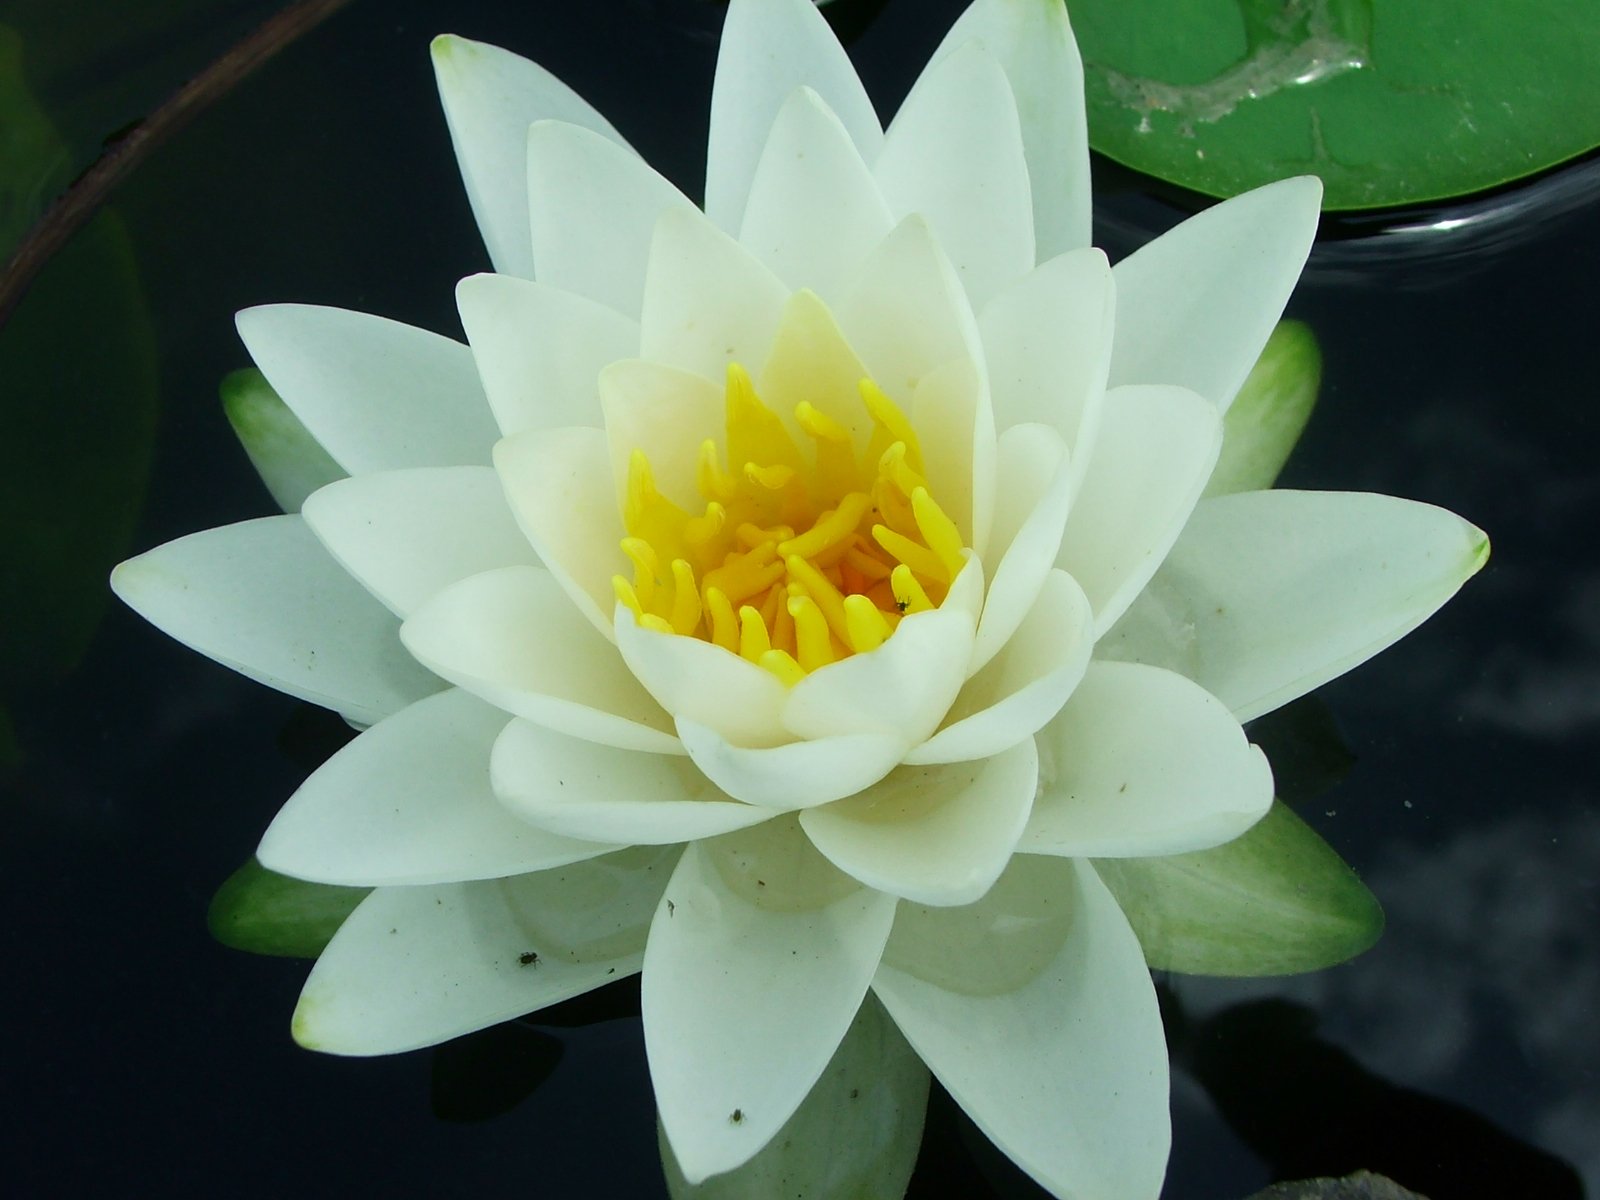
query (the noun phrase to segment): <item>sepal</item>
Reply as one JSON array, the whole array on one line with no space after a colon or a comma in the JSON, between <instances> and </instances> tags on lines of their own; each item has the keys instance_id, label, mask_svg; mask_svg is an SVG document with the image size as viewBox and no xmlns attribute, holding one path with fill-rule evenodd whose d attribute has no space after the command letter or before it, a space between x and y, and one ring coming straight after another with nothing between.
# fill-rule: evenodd
<instances>
[{"instance_id":1,"label":"sepal","mask_svg":"<svg viewBox=\"0 0 1600 1200\"><path fill-rule=\"evenodd\" d=\"M1095 868L1121 905L1152 968L1193 974L1246 977L1284 975L1321 969L1350 959L1375 944L1385 922L1379 902L1333 848L1280 801L1275 801L1267 816L1238 839L1206 851L1156 858L1094 860Z\"/></svg>"}]
</instances>

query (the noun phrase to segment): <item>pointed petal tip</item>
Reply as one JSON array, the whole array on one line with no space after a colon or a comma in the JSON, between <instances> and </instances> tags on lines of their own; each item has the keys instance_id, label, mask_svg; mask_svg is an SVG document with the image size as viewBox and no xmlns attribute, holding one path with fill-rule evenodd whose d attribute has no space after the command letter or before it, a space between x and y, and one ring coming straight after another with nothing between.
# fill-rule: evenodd
<instances>
[{"instance_id":1,"label":"pointed petal tip","mask_svg":"<svg viewBox=\"0 0 1600 1200\"><path fill-rule=\"evenodd\" d=\"M437 74L442 75L446 72L458 68L462 60L478 51L481 44L472 40L453 33L442 33L432 38L429 44L429 52Z\"/></svg>"},{"instance_id":2,"label":"pointed petal tip","mask_svg":"<svg viewBox=\"0 0 1600 1200\"><path fill-rule=\"evenodd\" d=\"M109 586L113 594L125 604L134 607L129 592L137 588L143 554L121 561L113 567L108 577Z\"/></svg>"},{"instance_id":3,"label":"pointed petal tip","mask_svg":"<svg viewBox=\"0 0 1600 1200\"><path fill-rule=\"evenodd\" d=\"M316 1006L308 996L302 993L291 1017L290 1028L291 1037L296 1044L305 1049L315 1051L323 1051L327 1048L322 1044L314 1029L315 1020L314 1015Z\"/></svg>"},{"instance_id":4,"label":"pointed petal tip","mask_svg":"<svg viewBox=\"0 0 1600 1200\"><path fill-rule=\"evenodd\" d=\"M497 280L503 278L499 273L492 271L481 271L469 274L461 278L455 286L455 292L458 302L464 292L473 291L493 285L490 281Z\"/></svg>"},{"instance_id":5,"label":"pointed petal tip","mask_svg":"<svg viewBox=\"0 0 1600 1200\"><path fill-rule=\"evenodd\" d=\"M276 306L272 305L253 305L237 311L234 317L235 328L241 339L248 343L251 330L259 327L263 311Z\"/></svg>"},{"instance_id":6,"label":"pointed petal tip","mask_svg":"<svg viewBox=\"0 0 1600 1200\"><path fill-rule=\"evenodd\" d=\"M1463 521L1469 531L1469 538L1471 542L1471 554L1467 577L1474 575L1486 565L1491 555L1491 542L1486 532L1469 522Z\"/></svg>"}]
</instances>

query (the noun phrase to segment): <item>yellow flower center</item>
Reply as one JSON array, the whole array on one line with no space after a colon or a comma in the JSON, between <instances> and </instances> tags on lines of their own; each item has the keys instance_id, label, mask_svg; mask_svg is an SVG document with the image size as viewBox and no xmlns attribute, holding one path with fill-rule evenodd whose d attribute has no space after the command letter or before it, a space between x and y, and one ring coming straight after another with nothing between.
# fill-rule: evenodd
<instances>
[{"instance_id":1,"label":"yellow flower center","mask_svg":"<svg viewBox=\"0 0 1600 1200\"><path fill-rule=\"evenodd\" d=\"M743 367L729 364L725 396L726 459L711 438L701 444L695 477L704 512L692 514L658 492L645 451L634 449L628 465L622 549L633 565L633 578L613 577L616 596L646 629L704 639L761 666L789 686L823 665L880 647L905 616L939 606L965 562L961 534L930 494L916 433L903 411L869 378L858 387L872 426L864 448L857 450L849 430L808 401L795 407L794 422L813 446L806 455L779 415L763 402Z\"/></svg>"}]
</instances>

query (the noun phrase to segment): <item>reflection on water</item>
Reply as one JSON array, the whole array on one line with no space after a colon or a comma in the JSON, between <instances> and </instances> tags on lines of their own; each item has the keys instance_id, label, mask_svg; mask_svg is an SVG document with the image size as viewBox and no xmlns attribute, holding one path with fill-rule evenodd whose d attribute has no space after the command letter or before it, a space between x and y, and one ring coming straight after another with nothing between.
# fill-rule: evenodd
<instances>
[{"instance_id":1,"label":"reflection on water","mask_svg":"<svg viewBox=\"0 0 1600 1200\"><path fill-rule=\"evenodd\" d=\"M1337 240L1324 240L1307 276L1319 282L1359 282L1374 268L1396 274L1398 286L1419 290L1439 288L1471 276L1500 256L1558 235L1572 217L1592 207L1600 195L1600 155L1595 155L1526 183L1510 186L1489 196L1386 213L1342 215L1328 223Z\"/></svg>"},{"instance_id":2,"label":"reflection on water","mask_svg":"<svg viewBox=\"0 0 1600 1200\"><path fill-rule=\"evenodd\" d=\"M1279 998L1241 1003L1204 1020L1191 1023L1169 991L1166 1015L1174 1060L1202 1083L1231 1128L1267 1162L1276 1179L1303 1179L1344 1176L1365 1168L1392 1178L1430 1197L1525 1196L1549 1200L1570 1200L1584 1194L1577 1172L1568 1164L1509 1135L1464 1106L1395 1084L1316 1035L1317 1017L1312 1009Z\"/></svg>"}]
</instances>

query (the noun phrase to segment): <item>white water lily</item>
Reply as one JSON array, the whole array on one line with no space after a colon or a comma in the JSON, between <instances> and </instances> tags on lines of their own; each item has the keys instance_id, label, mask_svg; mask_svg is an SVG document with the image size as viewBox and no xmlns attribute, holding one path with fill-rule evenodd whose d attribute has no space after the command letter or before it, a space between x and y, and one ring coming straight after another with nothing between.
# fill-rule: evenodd
<instances>
[{"instance_id":1,"label":"white water lily","mask_svg":"<svg viewBox=\"0 0 1600 1200\"><path fill-rule=\"evenodd\" d=\"M703 212L645 163L598 113L542 69L503 50L446 36L433 52L466 186L497 272L464 279L457 294L468 345L358 312L281 305L242 312L239 330L262 372L349 478L319 489L293 514L184 537L118 567L113 583L123 599L177 639L252 677L371 726L296 792L262 840L261 862L300 879L376 887L318 960L294 1019L302 1043L338 1054L378 1054L429 1045L641 971L645 1038L665 1136L690 1181L737 1168L775 1135L819 1078L870 989L955 1100L1022 1168L1059 1196L1155 1197L1169 1146L1166 1051L1150 975L1129 924L1087 859L1181 854L1234 839L1268 810L1273 781L1240 725L1364 660L1421 622L1483 562L1483 535L1443 510L1383 496L1273 491L1201 499L1222 441L1222 415L1273 328L1310 248L1321 194L1316 179L1292 179L1214 206L1113 268L1089 243L1089 189L1079 61L1063 7L1052 0L978 0L946 38L887 130L810 0L731 0L716 76Z\"/></svg>"}]
</instances>

